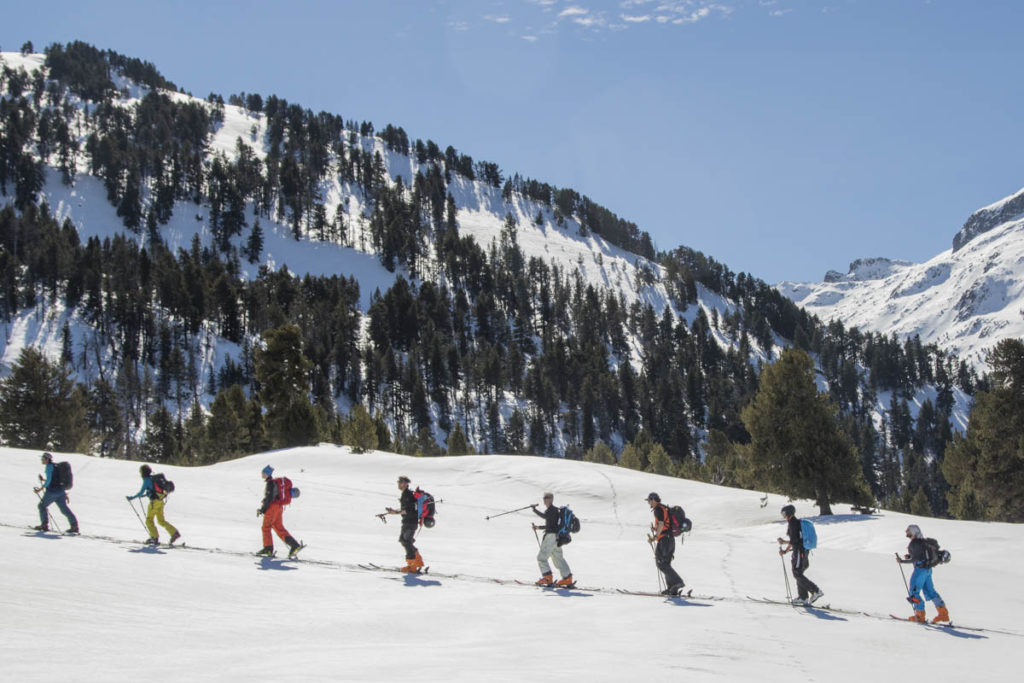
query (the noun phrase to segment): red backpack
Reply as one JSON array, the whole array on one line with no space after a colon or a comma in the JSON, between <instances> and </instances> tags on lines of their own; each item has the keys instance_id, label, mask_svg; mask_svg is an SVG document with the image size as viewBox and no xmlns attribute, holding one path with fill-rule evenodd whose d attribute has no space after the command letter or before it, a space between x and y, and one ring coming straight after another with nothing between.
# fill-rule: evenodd
<instances>
[{"instance_id":1,"label":"red backpack","mask_svg":"<svg viewBox=\"0 0 1024 683\"><path fill-rule=\"evenodd\" d=\"M291 502L293 495L292 483L288 477L280 477L273 480L275 485L277 494L275 500L281 503L281 505L287 505Z\"/></svg>"}]
</instances>

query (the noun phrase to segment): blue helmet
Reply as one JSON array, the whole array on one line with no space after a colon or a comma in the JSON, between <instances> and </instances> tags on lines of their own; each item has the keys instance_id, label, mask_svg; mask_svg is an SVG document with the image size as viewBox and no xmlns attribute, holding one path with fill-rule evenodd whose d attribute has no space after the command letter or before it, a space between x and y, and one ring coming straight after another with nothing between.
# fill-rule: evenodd
<instances>
[{"instance_id":1,"label":"blue helmet","mask_svg":"<svg viewBox=\"0 0 1024 683\"><path fill-rule=\"evenodd\" d=\"M262 474L267 477L271 477L273 473L273 468L269 465L268 465L262 470Z\"/></svg>"}]
</instances>

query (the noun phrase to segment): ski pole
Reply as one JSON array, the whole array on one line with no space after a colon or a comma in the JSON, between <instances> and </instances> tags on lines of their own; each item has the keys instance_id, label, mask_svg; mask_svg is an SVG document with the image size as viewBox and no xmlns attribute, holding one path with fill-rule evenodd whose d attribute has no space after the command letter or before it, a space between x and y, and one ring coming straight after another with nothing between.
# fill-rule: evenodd
<instances>
[{"instance_id":1,"label":"ski pole","mask_svg":"<svg viewBox=\"0 0 1024 683\"><path fill-rule=\"evenodd\" d=\"M651 535L647 535L647 540L652 550L655 561L657 581L660 593L662 591L667 587L663 584L663 575L658 565L657 554L654 537Z\"/></svg>"},{"instance_id":2,"label":"ski pole","mask_svg":"<svg viewBox=\"0 0 1024 683\"><path fill-rule=\"evenodd\" d=\"M127 500L133 512L139 521L142 526L144 530L148 531L144 522L136 509L132 499Z\"/></svg>"},{"instance_id":3,"label":"ski pole","mask_svg":"<svg viewBox=\"0 0 1024 683\"><path fill-rule=\"evenodd\" d=\"M537 533L537 529L536 524L532 526L538 545L539 548L541 544L541 542Z\"/></svg>"},{"instance_id":4,"label":"ski pole","mask_svg":"<svg viewBox=\"0 0 1024 683\"><path fill-rule=\"evenodd\" d=\"M59 528L52 514L47 507L47 516L50 524L54 529L57 533L62 533ZM40 491L35 491L38 499L42 502L42 497L39 492Z\"/></svg>"},{"instance_id":5,"label":"ski pole","mask_svg":"<svg viewBox=\"0 0 1024 683\"><path fill-rule=\"evenodd\" d=\"M898 553L895 553L895 557L903 579L907 593L907 598L908 602L914 605L916 604L912 594L911 594L904 570L903 570L901 561Z\"/></svg>"},{"instance_id":6,"label":"ski pole","mask_svg":"<svg viewBox=\"0 0 1024 683\"><path fill-rule=\"evenodd\" d=\"M490 520L490 519L502 516L531 508L534 505L527 505L520 508L499 513L494 515L486 516L484 520Z\"/></svg>"},{"instance_id":7,"label":"ski pole","mask_svg":"<svg viewBox=\"0 0 1024 683\"><path fill-rule=\"evenodd\" d=\"M378 518L386 525L387 522L386 517L388 513L384 512L386 513L381 513L374 515Z\"/></svg>"},{"instance_id":8,"label":"ski pole","mask_svg":"<svg viewBox=\"0 0 1024 683\"><path fill-rule=\"evenodd\" d=\"M787 595L787 600L792 602L792 593L788 574L786 570L784 558L784 554L780 551L779 555L785 582Z\"/></svg>"}]
</instances>

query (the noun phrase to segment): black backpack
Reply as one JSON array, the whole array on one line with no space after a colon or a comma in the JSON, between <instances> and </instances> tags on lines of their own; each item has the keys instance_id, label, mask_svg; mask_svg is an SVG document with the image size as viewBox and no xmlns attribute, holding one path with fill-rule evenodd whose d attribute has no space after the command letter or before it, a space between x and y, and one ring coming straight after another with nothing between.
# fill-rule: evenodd
<instances>
[{"instance_id":1,"label":"black backpack","mask_svg":"<svg viewBox=\"0 0 1024 683\"><path fill-rule=\"evenodd\" d=\"M947 551L940 548L938 541L932 538L924 538L924 544L926 557L922 568L932 568L936 566L950 562L951 558L951 554Z\"/></svg>"},{"instance_id":2,"label":"black backpack","mask_svg":"<svg viewBox=\"0 0 1024 683\"><path fill-rule=\"evenodd\" d=\"M67 491L73 487L73 476L71 466L69 462L65 462L55 463L51 484L52 489L53 488Z\"/></svg>"},{"instance_id":3,"label":"black backpack","mask_svg":"<svg viewBox=\"0 0 1024 683\"><path fill-rule=\"evenodd\" d=\"M668 529L673 536L678 536L685 532L692 531L692 521L687 518L682 507L677 505L666 508L668 511Z\"/></svg>"},{"instance_id":4,"label":"black backpack","mask_svg":"<svg viewBox=\"0 0 1024 683\"><path fill-rule=\"evenodd\" d=\"M174 482L167 479L163 473L157 473L152 475L151 479L155 490L158 496L162 497L168 493L173 492L175 488Z\"/></svg>"},{"instance_id":5,"label":"black backpack","mask_svg":"<svg viewBox=\"0 0 1024 683\"><path fill-rule=\"evenodd\" d=\"M570 543L572 539L571 534L579 532L581 526L579 520L568 506L564 506L559 509L560 518L557 536L557 545L560 546Z\"/></svg>"}]
</instances>

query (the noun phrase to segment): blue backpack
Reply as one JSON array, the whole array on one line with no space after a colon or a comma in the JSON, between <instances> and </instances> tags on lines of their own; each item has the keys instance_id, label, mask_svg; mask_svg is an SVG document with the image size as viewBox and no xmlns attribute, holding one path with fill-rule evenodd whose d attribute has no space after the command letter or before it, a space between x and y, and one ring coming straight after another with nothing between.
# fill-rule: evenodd
<instances>
[{"instance_id":1,"label":"blue backpack","mask_svg":"<svg viewBox=\"0 0 1024 683\"><path fill-rule=\"evenodd\" d=\"M571 534L579 532L580 528L580 521L568 506L559 508L560 520L557 536L557 544L560 546L571 542Z\"/></svg>"},{"instance_id":2,"label":"blue backpack","mask_svg":"<svg viewBox=\"0 0 1024 683\"><path fill-rule=\"evenodd\" d=\"M801 531L801 535L804 548L809 551L815 549L817 546L817 534L813 523L806 519L800 519Z\"/></svg>"}]
</instances>

